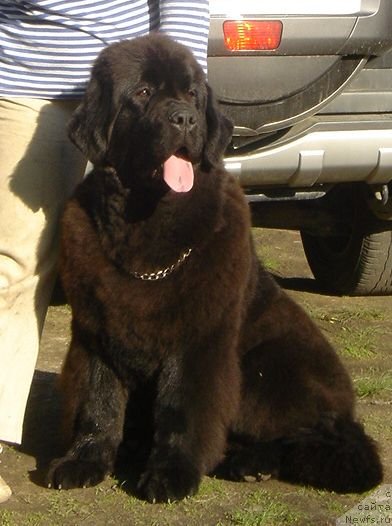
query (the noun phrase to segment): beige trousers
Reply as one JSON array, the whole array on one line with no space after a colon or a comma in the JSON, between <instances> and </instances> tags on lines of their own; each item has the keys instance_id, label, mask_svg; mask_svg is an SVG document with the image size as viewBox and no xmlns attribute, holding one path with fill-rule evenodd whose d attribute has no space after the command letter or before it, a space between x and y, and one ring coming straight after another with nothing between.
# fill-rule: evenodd
<instances>
[{"instance_id":1,"label":"beige trousers","mask_svg":"<svg viewBox=\"0 0 392 526\"><path fill-rule=\"evenodd\" d=\"M70 143L66 133L66 124L76 105L74 101L48 101L37 99L14 98L10 99L0 99L0 440L21 444L24 415L38 352L39 341L56 273L58 219L65 200L83 174L86 162L77 149Z\"/></svg>"}]
</instances>

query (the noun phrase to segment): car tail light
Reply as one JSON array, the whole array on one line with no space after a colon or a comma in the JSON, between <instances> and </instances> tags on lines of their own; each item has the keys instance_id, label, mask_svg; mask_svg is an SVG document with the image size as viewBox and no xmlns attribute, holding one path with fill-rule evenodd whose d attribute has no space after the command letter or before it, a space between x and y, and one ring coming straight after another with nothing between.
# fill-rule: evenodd
<instances>
[{"instance_id":1,"label":"car tail light","mask_svg":"<svg viewBox=\"0 0 392 526\"><path fill-rule=\"evenodd\" d=\"M253 20L242 20L238 21L225 21L223 25L225 45L230 51L275 50L280 46L283 25L281 21L273 20L265 20L261 21Z\"/></svg>"}]
</instances>

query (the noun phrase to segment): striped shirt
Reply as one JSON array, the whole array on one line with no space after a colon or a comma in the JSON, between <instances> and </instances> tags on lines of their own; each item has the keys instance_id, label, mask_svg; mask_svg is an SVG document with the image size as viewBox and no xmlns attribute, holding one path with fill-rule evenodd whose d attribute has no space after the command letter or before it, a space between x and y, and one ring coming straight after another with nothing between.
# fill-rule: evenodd
<instances>
[{"instance_id":1,"label":"striped shirt","mask_svg":"<svg viewBox=\"0 0 392 526\"><path fill-rule=\"evenodd\" d=\"M104 46L117 41L147 34L153 30L162 31L189 47L202 66L206 70L209 21L209 1L163 0L0 0L0 97L28 97L48 99L69 98L78 98L83 94L93 61Z\"/></svg>"}]
</instances>

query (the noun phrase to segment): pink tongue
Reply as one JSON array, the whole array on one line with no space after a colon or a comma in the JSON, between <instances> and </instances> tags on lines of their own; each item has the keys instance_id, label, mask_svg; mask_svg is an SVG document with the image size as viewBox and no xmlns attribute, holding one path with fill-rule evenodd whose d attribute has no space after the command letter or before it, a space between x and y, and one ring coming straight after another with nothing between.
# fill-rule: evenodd
<instances>
[{"instance_id":1,"label":"pink tongue","mask_svg":"<svg viewBox=\"0 0 392 526\"><path fill-rule=\"evenodd\" d=\"M193 187L194 177L193 167L191 163L173 155L163 163L163 176L166 183L174 192L188 192Z\"/></svg>"}]
</instances>

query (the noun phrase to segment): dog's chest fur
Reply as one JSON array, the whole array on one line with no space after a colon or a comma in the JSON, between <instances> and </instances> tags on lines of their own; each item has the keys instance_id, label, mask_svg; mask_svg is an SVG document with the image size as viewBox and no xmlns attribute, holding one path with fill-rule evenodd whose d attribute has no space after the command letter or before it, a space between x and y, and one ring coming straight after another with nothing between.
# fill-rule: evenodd
<instances>
[{"instance_id":1,"label":"dog's chest fur","mask_svg":"<svg viewBox=\"0 0 392 526\"><path fill-rule=\"evenodd\" d=\"M211 321L223 316L226 309L237 309L241 291L232 289L232 282L241 283L244 291L248 280L251 250L249 238L245 233L249 226L248 209L238 185L226 173L218 174L212 182L209 174L200 174L193 190L187 195L166 194L157 202L150 216L134 221L128 208L132 205L132 190L125 190L110 174L100 172L91 174L81 186L68 206L63 218L63 245L73 252L71 259L63 252L62 271L72 308L83 330L89 333L99 333L106 339L127 350L129 362L134 361L128 353L133 351L156 355L177 347L188 346L193 339L199 340L198 330L202 327L206 335L213 332ZM163 280L145 281L133 277L132 272L149 273L166 268L177 262L183 252L190 248L192 252L188 258ZM78 276L77 282L83 284L83 290L74 288L75 272ZM199 319L197 327L192 323L195 318Z\"/></svg>"}]
</instances>

